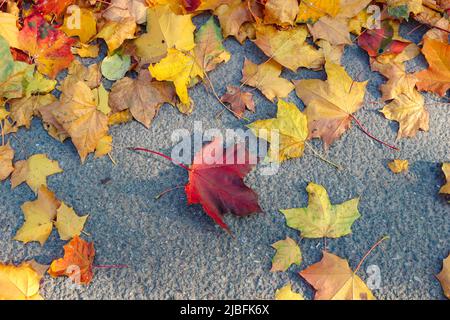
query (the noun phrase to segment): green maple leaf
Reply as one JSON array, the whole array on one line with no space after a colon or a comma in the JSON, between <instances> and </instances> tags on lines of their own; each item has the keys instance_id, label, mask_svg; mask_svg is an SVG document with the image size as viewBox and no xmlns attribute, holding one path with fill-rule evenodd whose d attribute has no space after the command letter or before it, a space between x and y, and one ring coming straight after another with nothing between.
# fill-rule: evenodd
<instances>
[{"instance_id":1,"label":"green maple leaf","mask_svg":"<svg viewBox=\"0 0 450 320\"><path fill-rule=\"evenodd\" d=\"M351 227L355 220L359 218L360 214L357 207L359 202L359 198L352 199L341 204L333 205L331 203L326 190L323 186L311 183L306 188L309 195L309 203L307 208L298 208L279 210L286 216L287 225L292 228L299 230L302 237L309 238L321 238L325 237L332 238L337 238L351 233Z\"/></svg>"}]
</instances>

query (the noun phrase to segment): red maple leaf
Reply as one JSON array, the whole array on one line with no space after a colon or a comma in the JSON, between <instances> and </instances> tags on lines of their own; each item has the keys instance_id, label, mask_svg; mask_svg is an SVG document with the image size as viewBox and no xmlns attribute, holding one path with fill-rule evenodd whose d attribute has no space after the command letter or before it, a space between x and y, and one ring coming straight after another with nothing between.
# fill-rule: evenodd
<instances>
[{"instance_id":1,"label":"red maple leaf","mask_svg":"<svg viewBox=\"0 0 450 320\"><path fill-rule=\"evenodd\" d=\"M243 179L254 167L252 156L245 147L243 143L224 149L222 139L216 138L212 142L205 146L195 155L193 164L190 168L178 163L178 165L189 171L189 182L185 187L185 191L187 196L188 204L201 204L205 212L221 227L230 232L229 228L223 219L223 215L227 213L231 213L238 216L245 216L262 211L258 203L258 196L252 189L245 185ZM175 163L172 159L160 153L154 151L141 148L136 148L132 150L148 152L159 155Z\"/></svg>"},{"instance_id":2,"label":"red maple leaf","mask_svg":"<svg viewBox=\"0 0 450 320\"><path fill-rule=\"evenodd\" d=\"M39 14L32 14L24 20L24 26L19 35L19 39L22 50L27 51L36 63L38 71L54 79L58 73L69 66L75 58L71 52L71 47L77 40L68 37L61 31L48 24L44 18Z\"/></svg>"},{"instance_id":3,"label":"red maple leaf","mask_svg":"<svg viewBox=\"0 0 450 320\"><path fill-rule=\"evenodd\" d=\"M45 15L53 14L57 16L65 12L66 8L70 5L75 3L75 0L37 0L35 8L38 11Z\"/></svg>"},{"instance_id":4,"label":"red maple leaf","mask_svg":"<svg viewBox=\"0 0 450 320\"><path fill-rule=\"evenodd\" d=\"M374 29L372 30L368 29L358 37L358 45L362 48L372 57L376 57L383 54L390 53L397 54L402 52L409 44L409 43L393 39L393 29L389 22L385 21L382 24L381 29Z\"/></svg>"}]
</instances>

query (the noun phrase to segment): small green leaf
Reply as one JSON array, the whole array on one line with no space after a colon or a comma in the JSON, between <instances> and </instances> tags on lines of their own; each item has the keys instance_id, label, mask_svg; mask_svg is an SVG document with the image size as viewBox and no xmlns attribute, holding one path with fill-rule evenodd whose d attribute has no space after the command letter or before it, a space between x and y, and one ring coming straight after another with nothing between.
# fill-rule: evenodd
<instances>
[{"instance_id":1,"label":"small green leaf","mask_svg":"<svg viewBox=\"0 0 450 320\"><path fill-rule=\"evenodd\" d=\"M122 79L131 66L131 57L128 55L123 56L119 54L115 54L105 58L102 63L101 68L102 75L109 80L114 81Z\"/></svg>"}]
</instances>

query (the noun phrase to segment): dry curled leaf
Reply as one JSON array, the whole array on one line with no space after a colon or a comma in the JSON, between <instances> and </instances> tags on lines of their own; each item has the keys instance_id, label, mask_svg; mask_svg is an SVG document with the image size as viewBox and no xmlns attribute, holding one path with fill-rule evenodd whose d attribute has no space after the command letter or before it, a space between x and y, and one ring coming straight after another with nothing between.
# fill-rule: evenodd
<instances>
[{"instance_id":1,"label":"dry curled leaf","mask_svg":"<svg viewBox=\"0 0 450 320\"><path fill-rule=\"evenodd\" d=\"M14 155L14 151L8 142L7 144L0 146L0 181L2 181L8 178L13 171L14 169L12 161L13 161Z\"/></svg>"},{"instance_id":2,"label":"dry curled leaf","mask_svg":"<svg viewBox=\"0 0 450 320\"><path fill-rule=\"evenodd\" d=\"M409 164L408 160L404 160L394 159L393 161L388 163L388 166L390 170L394 173L400 173L408 170L409 166Z\"/></svg>"}]
</instances>

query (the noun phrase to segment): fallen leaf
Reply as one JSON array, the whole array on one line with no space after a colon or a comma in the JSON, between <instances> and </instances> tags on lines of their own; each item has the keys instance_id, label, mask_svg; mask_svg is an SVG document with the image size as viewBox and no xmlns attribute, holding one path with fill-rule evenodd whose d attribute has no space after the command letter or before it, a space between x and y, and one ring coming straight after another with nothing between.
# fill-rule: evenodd
<instances>
[{"instance_id":1,"label":"fallen leaf","mask_svg":"<svg viewBox=\"0 0 450 320\"><path fill-rule=\"evenodd\" d=\"M316 22L312 25L308 24L308 28L315 42L318 39L324 39L328 41L333 45L351 44L352 43L349 30L346 21L342 19L336 18L332 18L328 16L323 16Z\"/></svg>"},{"instance_id":2,"label":"fallen leaf","mask_svg":"<svg viewBox=\"0 0 450 320\"><path fill-rule=\"evenodd\" d=\"M129 109L126 109L126 110L119 112L111 114L108 119L108 125L111 126L127 123L133 120L133 117Z\"/></svg>"},{"instance_id":3,"label":"fallen leaf","mask_svg":"<svg viewBox=\"0 0 450 320\"><path fill-rule=\"evenodd\" d=\"M396 38L396 30L394 29L395 25L391 22L387 21L383 21L381 25L381 29L369 29L358 37L358 45L368 53L372 57L376 57L381 55L390 54L398 54L402 52L410 44L409 42L400 40Z\"/></svg>"},{"instance_id":4,"label":"fallen leaf","mask_svg":"<svg viewBox=\"0 0 450 320\"><path fill-rule=\"evenodd\" d=\"M24 95L25 87L27 83L27 79L33 79L34 66L18 61L14 61L12 54L11 56L10 48L7 41L0 35L0 101L2 97L7 99L20 98Z\"/></svg>"},{"instance_id":5,"label":"fallen leaf","mask_svg":"<svg viewBox=\"0 0 450 320\"><path fill-rule=\"evenodd\" d=\"M159 61L168 54L168 50L175 49L185 52L192 50L195 47L194 36L195 27L192 21L191 15L178 15L171 11L169 6L161 6L152 8L147 11L147 33L143 35L134 41L136 47L137 55L146 61L154 63Z\"/></svg>"},{"instance_id":6,"label":"fallen leaf","mask_svg":"<svg viewBox=\"0 0 450 320\"><path fill-rule=\"evenodd\" d=\"M36 194L41 186L47 186L46 180L48 176L63 172L63 171L59 166L58 162L53 160L49 160L45 154L37 154L32 156L26 160L17 161L14 165L15 169L11 177L11 185L12 189L16 188L16 187L24 182L25 182Z\"/></svg>"},{"instance_id":7,"label":"fallen leaf","mask_svg":"<svg viewBox=\"0 0 450 320\"><path fill-rule=\"evenodd\" d=\"M101 82L102 75L99 69L99 65L95 64L90 65L87 67L77 60L76 60L68 67L68 74L66 78L61 82L61 87L60 91L65 92L71 91L74 86L79 82L83 82L91 89L99 87Z\"/></svg>"},{"instance_id":8,"label":"fallen leaf","mask_svg":"<svg viewBox=\"0 0 450 320\"><path fill-rule=\"evenodd\" d=\"M271 143L268 153L268 157L271 161L280 162L290 159L300 157L303 155L306 140L308 136L307 117L299 110L295 104L279 100L278 103L278 107L277 118L265 120L258 120L248 126L256 136L266 140ZM273 131L277 132L277 136L273 136ZM277 141L271 141L275 137Z\"/></svg>"},{"instance_id":9,"label":"fallen leaf","mask_svg":"<svg viewBox=\"0 0 450 320\"><path fill-rule=\"evenodd\" d=\"M123 78L130 68L131 64L131 58L129 55L113 54L115 55L105 57L101 65L101 71L104 77L109 80L114 81L119 80Z\"/></svg>"},{"instance_id":10,"label":"fallen leaf","mask_svg":"<svg viewBox=\"0 0 450 320\"><path fill-rule=\"evenodd\" d=\"M448 89L450 89L450 45L442 42L424 37L424 45L422 51L426 58L429 65L428 69L422 71L415 74L419 80L416 85L420 91L432 91L444 97Z\"/></svg>"},{"instance_id":11,"label":"fallen leaf","mask_svg":"<svg viewBox=\"0 0 450 320\"><path fill-rule=\"evenodd\" d=\"M178 96L182 104L190 105L190 99L188 93L188 86L192 76L192 74L196 64L194 58L190 55L184 53L175 49L169 49L167 57L163 59L158 63L149 66L149 70L152 76L159 81L169 81L173 82Z\"/></svg>"},{"instance_id":12,"label":"fallen leaf","mask_svg":"<svg viewBox=\"0 0 450 320\"><path fill-rule=\"evenodd\" d=\"M299 247L295 241L287 236L285 240L281 240L271 245L276 251L276 253L272 260L272 265L271 272L279 271L284 272L293 264L301 265L302 257L301 251Z\"/></svg>"},{"instance_id":13,"label":"fallen leaf","mask_svg":"<svg viewBox=\"0 0 450 320\"><path fill-rule=\"evenodd\" d=\"M32 79L27 79L27 83L28 82L25 86L25 97L29 97L33 94L45 94L49 93L54 90L57 83L57 82L58 81L45 78L42 74L36 71L34 74Z\"/></svg>"},{"instance_id":14,"label":"fallen leaf","mask_svg":"<svg viewBox=\"0 0 450 320\"><path fill-rule=\"evenodd\" d=\"M39 293L41 277L28 263L24 263L19 266L0 264L0 300L42 300L43 298Z\"/></svg>"},{"instance_id":15,"label":"fallen leaf","mask_svg":"<svg viewBox=\"0 0 450 320\"><path fill-rule=\"evenodd\" d=\"M148 71L141 71L137 79L125 78L115 83L112 87L110 95L110 105L114 113L129 109L134 118L148 128L149 128L153 120L156 116L161 106L165 103L175 105L176 101L175 91L172 85L167 82L159 82L153 81Z\"/></svg>"},{"instance_id":16,"label":"fallen leaf","mask_svg":"<svg viewBox=\"0 0 450 320\"><path fill-rule=\"evenodd\" d=\"M250 160L251 156L243 144L238 144L234 146L224 149L222 139L216 138L209 144L205 146L196 154L189 172L189 182L185 187L185 191L187 196L188 204L201 204L205 212L221 227L229 232L229 228L223 220L224 213L231 213L238 216L245 216L262 211L258 203L258 196L254 191L245 185L243 178L251 171L254 166Z\"/></svg>"},{"instance_id":17,"label":"fallen leaf","mask_svg":"<svg viewBox=\"0 0 450 320\"><path fill-rule=\"evenodd\" d=\"M97 109L97 105L92 91L85 83L80 81L75 84L69 91L64 91L59 102L59 106L51 111L55 118L69 135L79 154L82 162L84 162L89 153L94 152L100 139L104 137L108 131L108 117Z\"/></svg>"},{"instance_id":18,"label":"fallen leaf","mask_svg":"<svg viewBox=\"0 0 450 320\"><path fill-rule=\"evenodd\" d=\"M29 129L31 125L32 117L36 114L38 109L44 106L54 103L57 99L51 94L45 95L38 95L16 99L10 101L10 106L11 118L14 122L16 127L21 127L23 126Z\"/></svg>"},{"instance_id":19,"label":"fallen leaf","mask_svg":"<svg viewBox=\"0 0 450 320\"><path fill-rule=\"evenodd\" d=\"M265 4L264 13L264 24L276 24L282 26L288 26L293 25L296 17L299 11L299 7L298 0L267 0Z\"/></svg>"},{"instance_id":20,"label":"fallen leaf","mask_svg":"<svg viewBox=\"0 0 450 320\"><path fill-rule=\"evenodd\" d=\"M88 45L81 43L79 43L76 47L72 47L72 53L77 55L81 57L82 58L96 58L99 54L99 45L97 44L92 45Z\"/></svg>"},{"instance_id":21,"label":"fallen leaf","mask_svg":"<svg viewBox=\"0 0 450 320\"><path fill-rule=\"evenodd\" d=\"M110 94L104 87L102 83L99 88L94 89L93 92L95 100L97 106L97 110L101 112L106 115L110 115L111 109L109 106L109 94Z\"/></svg>"},{"instance_id":22,"label":"fallen leaf","mask_svg":"<svg viewBox=\"0 0 450 320\"><path fill-rule=\"evenodd\" d=\"M443 163L442 166L442 170L444 173L446 180L446 184L442 186L439 192L439 193L444 194L450 194L450 163Z\"/></svg>"},{"instance_id":23,"label":"fallen leaf","mask_svg":"<svg viewBox=\"0 0 450 320\"><path fill-rule=\"evenodd\" d=\"M97 22L93 11L85 8L77 8L76 10L68 11L73 15L66 15L61 29L67 36L72 37L78 37L82 43L88 43L97 33Z\"/></svg>"},{"instance_id":24,"label":"fallen leaf","mask_svg":"<svg viewBox=\"0 0 450 320\"><path fill-rule=\"evenodd\" d=\"M112 149L112 136L108 135L105 135L104 137L100 139L96 147L95 156L97 158L99 158L111 153Z\"/></svg>"},{"instance_id":25,"label":"fallen leaf","mask_svg":"<svg viewBox=\"0 0 450 320\"><path fill-rule=\"evenodd\" d=\"M218 17L220 24L222 28L223 36L226 38L230 36L238 37L241 26L246 22L253 22L253 16L249 10L246 2L239 0L234 0L220 6L213 13Z\"/></svg>"},{"instance_id":26,"label":"fallen leaf","mask_svg":"<svg viewBox=\"0 0 450 320\"><path fill-rule=\"evenodd\" d=\"M57 16L63 14L66 10L67 7L76 2L74 1L76 0L36 0L35 2L36 4L35 9L45 15L55 15Z\"/></svg>"},{"instance_id":27,"label":"fallen leaf","mask_svg":"<svg viewBox=\"0 0 450 320\"><path fill-rule=\"evenodd\" d=\"M131 17L134 19L137 24L144 24L147 20L146 15L148 4L147 6L146 0L112 0L108 8L103 12L102 16L108 20L113 21L121 21L121 19Z\"/></svg>"},{"instance_id":28,"label":"fallen leaf","mask_svg":"<svg viewBox=\"0 0 450 320\"><path fill-rule=\"evenodd\" d=\"M9 143L8 143L4 145L0 145L0 181L7 179L14 170L14 168L12 162L14 158L14 151L10 145Z\"/></svg>"},{"instance_id":29,"label":"fallen leaf","mask_svg":"<svg viewBox=\"0 0 450 320\"><path fill-rule=\"evenodd\" d=\"M18 17L14 15L4 12L0 12L0 24L2 27L0 30L0 36L4 38L8 43L10 47L16 48L20 48L20 46L18 38L19 34L19 30L17 26L17 23Z\"/></svg>"},{"instance_id":30,"label":"fallen leaf","mask_svg":"<svg viewBox=\"0 0 450 320\"><path fill-rule=\"evenodd\" d=\"M56 217L58 207L61 205L60 201L56 199L55 194L42 185L39 189L37 201L27 202L22 205L21 208L23 212L25 220L23 225L17 232L13 240L21 241L25 243L36 241L40 243L42 247L51 233L53 228L53 222Z\"/></svg>"},{"instance_id":31,"label":"fallen leaf","mask_svg":"<svg viewBox=\"0 0 450 320\"><path fill-rule=\"evenodd\" d=\"M249 60L245 58L243 70L243 77L241 82L247 85L252 86L260 90L266 98L272 101L276 98L285 98L294 89L294 85L289 81L280 77L282 69L280 65L275 61L271 60L259 65L255 64Z\"/></svg>"},{"instance_id":32,"label":"fallen leaf","mask_svg":"<svg viewBox=\"0 0 450 320\"><path fill-rule=\"evenodd\" d=\"M196 62L203 72L206 73L215 69L220 63L229 61L231 56L229 52L223 47L223 39L220 27L217 26L212 16L198 31L195 36L195 41L196 45L194 51L195 58Z\"/></svg>"},{"instance_id":33,"label":"fallen leaf","mask_svg":"<svg viewBox=\"0 0 450 320\"><path fill-rule=\"evenodd\" d=\"M42 16L35 14L28 17L24 20L24 26L19 35L19 41L21 45L21 49L27 51L33 58L36 63L39 72L54 79L58 73L69 66L75 58L71 52L71 47L75 42L75 40L67 37L64 33L48 24Z\"/></svg>"},{"instance_id":34,"label":"fallen leaf","mask_svg":"<svg viewBox=\"0 0 450 320\"><path fill-rule=\"evenodd\" d=\"M350 126L352 119L351 115L361 107L363 103L367 81L363 82L354 81L347 73L343 67L331 62L326 62L325 69L328 77L327 81L313 79L294 81L297 94L307 106L305 112L308 119L309 136L315 138L322 138L326 149L347 130Z\"/></svg>"},{"instance_id":35,"label":"fallen leaf","mask_svg":"<svg viewBox=\"0 0 450 320\"><path fill-rule=\"evenodd\" d=\"M437 278L440 282L445 295L449 300L450 298L450 254L448 257L443 260L443 266L441 272L437 275L436 276Z\"/></svg>"},{"instance_id":36,"label":"fallen leaf","mask_svg":"<svg viewBox=\"0 0 450 320\"><path fill-rule=\"evenodd\" d=\"M429 129L429 114L424 105L424 97L414 88L409 88L409 90L404 92L397 96L394 100L384 107L381 111L387 119L397 121L399 124L399 128L397 136L397 140L403 137L414 137L419 130L428 131Z\"/></svg>"},{"instance_id":37,"label":"fallen leaf","mask_svg":"<svg viewBox=\"0 0 450 320\"><path fill-rule=\"evenodd\" d=\"M277 30L274 26L264 25L256 25L256 39L254 42L266 55L279 63L283 66L295 72L298 68L303 67L314 69L320 69L325 62L323 53L316 49L311 45L306 42L306 40L308 33L305 27L301 26L284 30Z\"/></svg>"},{"instance_id":38,"label":"fallen leaf","mask_svg":"<svg viewBox=\"0 0 450 320\"><path fill-rule=\"evenodd\" d=\"M242 118L246 110L250 111L255 112L255 104L253 98L253 94L249 92L244 92L240 87L232 86L227 86L227 92L221 98L221 102L230 104L230 108L233 112L233 114L239 118Z\"/></svg>"},{"instance_id":39,"label":"fallen leaf","mask_svg":"<svg viewBox=\"0 0 450 320\"><path fill-rule=\"evenodd\" d=\"M84 227L86 221L89 215L86 215L81 217L77 215L73 209L73 208L68 207L63 201L57 210L55 226L57 229L61 240L69 240L74 237L80 235Z\"/></svg>"},{"instance_id":40,"label":"fallen leaf","mask_svg":"<svg viewBox=\"0 0 450 320\"><path fill-rule=\"evenodd\" d=\"M408 160L402 160L396 159L389 163L388 162L388 166L389 168L392 172L397 174L408 170L409 164Z\"/></svg>"},{"instance_id":41,"label":"fallen leaf","mask_svg":"<svg viewBox=\"0 0 450 320\"><path fill-rule=\"evenodd\" d=\"M75 236L69 243L64 246L64 257L53 261L48 272L52 277L67 276L73 281L78 284L88 284L92 281L93 275L93 263L95 255L95 251L93 243L89 243L77 236Z\"/></svg>"},{"instance_id":42,"label":"fallen leaf","mask_svg":"<svg viewBox=\"0 0 450 320\"><path fill-rule=\"evenodd\" d=\"M388 14L396 18L404 18L408 20L410 13L417 14L423 11L422 0L387 0L387 8Z\"/></svg>"},{"instance_id":43,"label":"fallen leaf","mask_svg":"<svg viewBox=\"0 0 450 320\"><path fill-rule=\"evenodd\" d=\"M122 45L125 40L135 38L135 34L137 27L136 23L132 17L124 18L119 21L108 21L102 28L96 37L104 39L108 47L109 54L111 54Z\"/></svg>"},{"instance_id":44,"label":"fallen leaf","mask_svg":"<svg viewBox=\"0 0 450 320\"><path fill-rule=\"evenodd\" d=\"M301 294L293 292L292 290L291 283L288 283L283 287L279 289L276 290L275 295L275 300L304 300L303 296Z\"/></svg>"},{"instance_id":45,"label":"fallen leaf","mask_svg":"<svg viewBox=\"0 0 450 320\"><path fill-rule=\"evenodd\" d=\"M313 286L316 291L314 299L317 300L375 300L375 298L370 290L360 277L353 272L350 268L347 261L333 254L323 251L323 257L321 261L312 265L299 273L307 282Z\"/></svg>"},{"instance_id":46,"label":"fallen leaf","mask_svg":"<svg viewBox=\"0 0 450 320\"><path fill-rule=\"evenodd\" d=\"M340 10L340 0L301 0L299 7L299 11L296 22L299 23L314 23L322 17L328 15L332 17L336 16Z\"/></svg>"},{"instance_id":47,"label":"fallen leaf","mask_svg":"<svg viewBox=\"0 0 450 320\"><path fill-rule=\"evenodd\" d=\"M298 208L279 210L286 216L286 221L288 226L301 232L301 236L305 238L338 238L350 234L352 225L356 219L360 218L360 214L358 210L359 198L355 198L347 201L341 204L332 205L326 190L323 186L312 183L309 183L306 189L309 195L309 203L307 208Z\"/></svg>"}]
</instances>

